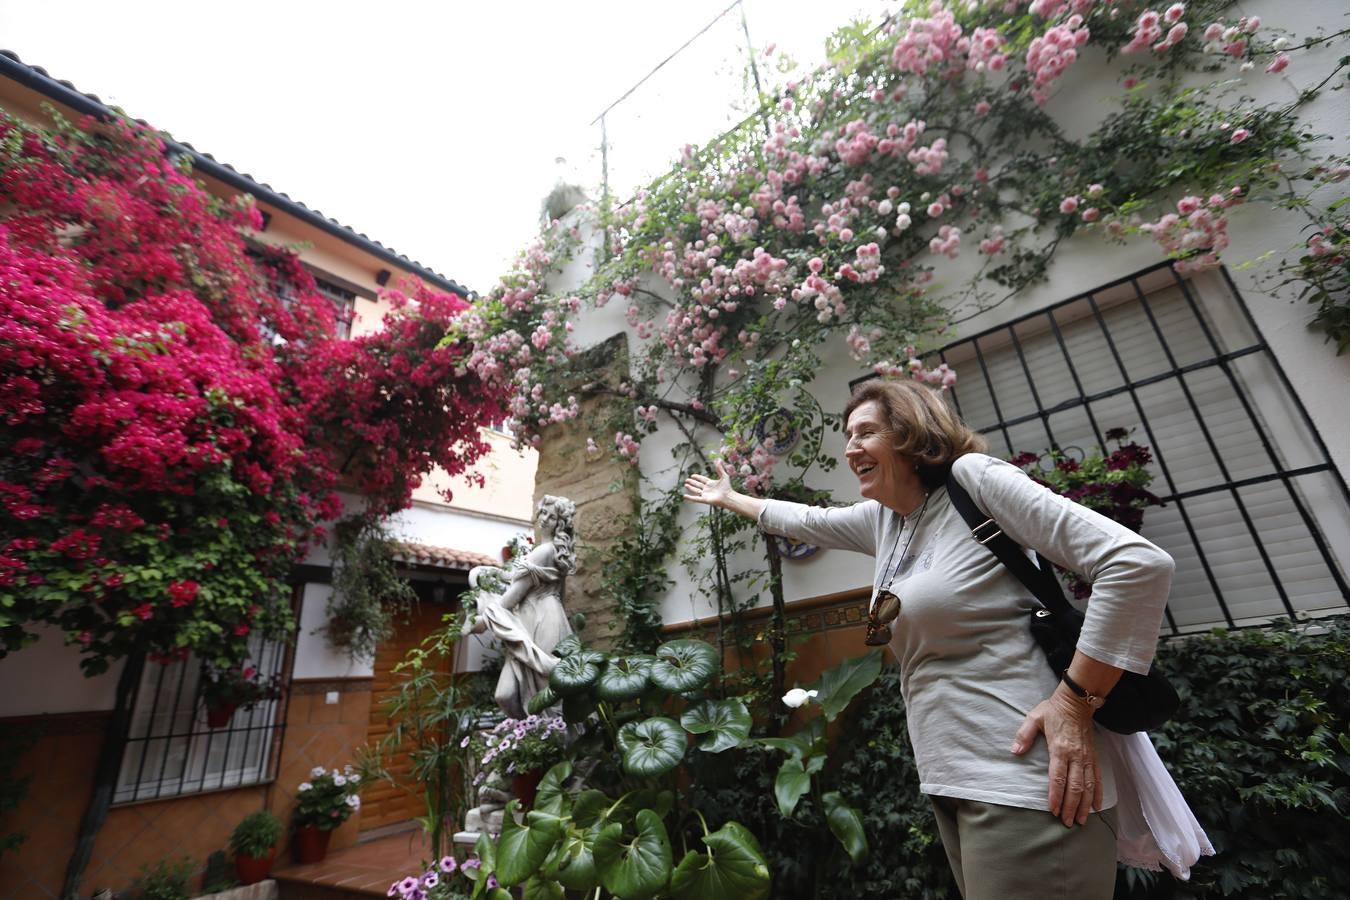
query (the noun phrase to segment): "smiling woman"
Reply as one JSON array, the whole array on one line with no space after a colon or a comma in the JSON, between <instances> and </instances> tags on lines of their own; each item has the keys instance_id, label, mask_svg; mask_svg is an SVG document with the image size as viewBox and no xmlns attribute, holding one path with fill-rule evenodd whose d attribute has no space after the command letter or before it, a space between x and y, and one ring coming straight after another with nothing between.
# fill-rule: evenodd
<instances>
[{"instance_id":1,"label":"smiling woman","mask_svg":"<svg viewBox=\"0 0 1350 900\"><path fill-rule=\"evenodd\" d=\"M753 517L766 532L874 557L869 642L888 643L902 669L901 683L922 791L930 797L954 873L966 899L1039 893L1048 879L1062 884L1065 898L1111 897L1118 846L1141 785L1135 773L1156 755L1144 735L1119 736L1099 729L1092 717L1124 671L1148 672L1173 569L1170 557L1137 534L1036 484L1019 469L983 454L984 442L948 408L941 393L918 382L873 380L858 386L845 410L846 457L864 500L849 507L824 509L783 501L754 499L734 490L721 463L717 480L694 474L685 483L685 498ZM1052 673L1027 626L1036 602L1026 588L971 534L947 493L954 482L1015 542L1083 575L1094 587L1086 624L1068 670ZM1196 826L1183 840L1195 850L1188 859L1173 846L1161 848L1158 859L1182 857L1185 867L1210 846ZM1071 871L1050 873L1045 859L1072 859ZM1178 822L1193 823L1183 803L1175 810Z\"/></svg>"}]
</instances>

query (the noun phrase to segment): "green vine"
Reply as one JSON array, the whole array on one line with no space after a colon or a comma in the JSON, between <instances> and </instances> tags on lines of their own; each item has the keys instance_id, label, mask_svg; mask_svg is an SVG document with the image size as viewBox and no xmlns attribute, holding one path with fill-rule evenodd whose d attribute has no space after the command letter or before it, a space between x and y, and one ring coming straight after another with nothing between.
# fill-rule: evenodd
<instances>
[{"instance_id":1,"label":"green vine","mask_svg":"<svg viewBox=\"0 0 1350 900\"><path fill-rule=\"evenodd\" d=\"M417 596L409 582L399 575L394 559L395 542L387 527L379 521L364 517L343 519L334 526L332 594L328 609L328 620L323 630L331 645L345 651L354 659L373 660L379 644L393 635L395 619L408 619L417 601Z\"/></svg>"}]
</instances>

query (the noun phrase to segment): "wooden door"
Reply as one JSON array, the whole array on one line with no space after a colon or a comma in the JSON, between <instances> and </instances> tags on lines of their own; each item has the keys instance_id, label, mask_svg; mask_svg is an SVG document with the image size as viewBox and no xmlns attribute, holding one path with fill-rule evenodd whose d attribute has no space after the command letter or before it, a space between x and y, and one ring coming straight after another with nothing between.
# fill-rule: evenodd
<instances>
[{"instance_id":1,"label":"wooden door","mask_svg":"<svg viewBox=\"0 0 1350 900\"><path fill-rule=\"evenodd\" d=\"M394 635L378 647L374 664L374 679L368 737L370 744L378 744L390 731L385 702L397 695L402 678L392 670L404 660L409 651L419 646L424 638L442 627L442 616L451 607L422 600L407 622L396 622ZM397 824L427 814L421 788L411 777L412 757L406 751L393 754L385 766L396 779L397 785L383 779L372 780L361 793L362 806L359 827L362 832Z\"/></svg>"}]
</instances>

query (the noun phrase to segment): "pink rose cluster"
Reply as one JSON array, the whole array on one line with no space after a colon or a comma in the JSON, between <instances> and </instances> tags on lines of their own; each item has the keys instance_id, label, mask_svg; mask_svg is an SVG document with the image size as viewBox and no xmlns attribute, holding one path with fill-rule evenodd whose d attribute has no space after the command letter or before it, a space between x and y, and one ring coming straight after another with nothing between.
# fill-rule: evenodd
<instances>
[{"instance_id":1,"label":"pink rose cluster","mask_svg":"<svg viewBox=\"0 0 1350 900\"><path fill-rule=\"evenodd\" d=\"M1078 49L1090 39L1090 31L1083 23L1083 17L1075 13L1062 24L1053 26L1044 33L1031 41L1026 56L1026 67L1032 78L1033 89L1032 97L1039 104L1043 104L1048 100L1050 87L1078 57Z\"/></svg>"},{"instance_id":2,"label":"pink rose cluster","mask_svg":"<svg viewBox=\"0 0 1350 900\"><path fill-rule=\"evenodd\" d=\"M1195 272L1207 270L1219 265L1219 255L1229 245L1228 224L1225 211L1242 200L1242 190L1235 186L1226 197L1219 194L1212 195L1206 200L1198 196L1185 196L1176 203L1177 212L1163 215L1158 221L1140 226L1141 230L1149 234L1170 254L1182 257L1176 267L1181 272Z\"/></svg>"}]
</instances>

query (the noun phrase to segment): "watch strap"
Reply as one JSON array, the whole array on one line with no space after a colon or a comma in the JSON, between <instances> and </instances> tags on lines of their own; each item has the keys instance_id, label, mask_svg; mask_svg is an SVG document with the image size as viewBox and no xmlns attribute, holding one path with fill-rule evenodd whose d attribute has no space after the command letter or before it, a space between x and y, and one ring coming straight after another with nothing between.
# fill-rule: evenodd
<instances>
[{"instance_id":1,"label":"watch strap","mask_svg":"<svg viewBox=\"0 0 1350 900\"><path fill-rule=\"evenodd\" d=\"M1091 693L1075 681L1069 674L1067 668L1061 673L1061 678L1064 683L1073 693L1087 704L1094 711L1101 708L1106 702L1105 698Z\"/></svg>"}]
</instances>

